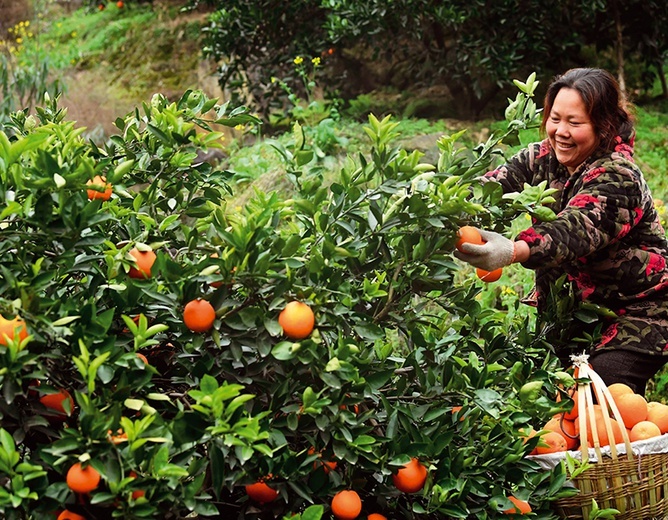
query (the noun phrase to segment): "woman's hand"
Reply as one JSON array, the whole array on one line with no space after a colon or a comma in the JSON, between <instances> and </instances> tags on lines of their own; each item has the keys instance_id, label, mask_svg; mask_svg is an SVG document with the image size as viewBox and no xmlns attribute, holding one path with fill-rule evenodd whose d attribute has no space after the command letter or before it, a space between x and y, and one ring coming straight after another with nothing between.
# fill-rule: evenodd
<instances>
[{"instance_id":1,"label":"woman's hand","mask_svg":"<svg viewBox=\"0 0 668 520\"><path fill-rule=\"evenodd\" d=\"M480 245L465 243L460 246L463 252L458 250L453 253L455 257L470 264L475 267L490 271L512 264L516 259L515 243L496 232L477 229L485 243Z\"/></svg>"}]
</instances>

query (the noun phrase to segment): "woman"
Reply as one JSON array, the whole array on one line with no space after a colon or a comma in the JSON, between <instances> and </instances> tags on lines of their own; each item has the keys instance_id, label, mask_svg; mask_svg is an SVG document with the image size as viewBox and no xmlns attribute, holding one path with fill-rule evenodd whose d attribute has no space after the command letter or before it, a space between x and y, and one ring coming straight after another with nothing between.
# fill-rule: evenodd
<instances>
[{"instance_id":1,"label":"woman","mask_svg":"<svg viewBox=\"0 0 668 520\"><path fill-rule=\"evenodd\" d=\"M558 217L553 221L536 223L512 241L492 231L481 231L485 244L479 246L468 244L456 256L476 267L491 270L517 262L536 271L537 304L540 312L553 281L565 274L582 300L602 305L614 311L616 317L605 324L600 342L592 348L590 363L608 385L617 382L628 384L637 393L644 394L646 383L664 365L668 351L668 244L648 187L632 156L634 135L633 121L616 81L608 72L599 69L577 68L557 77L546 92L541 130L546 139L525 148L503 166L486 174L483 180L499 182L505 192L521 191L524 183L535 184L547 180L549 186L558 190L553 208ZM560 358L567 363L568 353L562 352Z\"/></svg>"}]
</instances>

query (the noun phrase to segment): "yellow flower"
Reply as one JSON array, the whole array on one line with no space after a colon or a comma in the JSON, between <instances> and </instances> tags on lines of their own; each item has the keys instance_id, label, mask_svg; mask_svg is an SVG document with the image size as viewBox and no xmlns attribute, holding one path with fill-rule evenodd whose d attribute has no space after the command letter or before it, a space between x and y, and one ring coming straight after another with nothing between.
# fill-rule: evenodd
<instances>
[{"instance_id":1,"label":"yellow flower","mask_svg":"<svg viewBox=\"0 0 668 520\"><path fill-rule=\"evenodd\" d=\"M234 128L239 131L243 131L244 129L244 125L242 124L237 124Z\"/></svg>"},{"instance_id":2,"label":"yellow flower","mask_svg":"<svg viewBox=\"0 0 668 520\"><path fill-rule=\"evenodd\" d=\"M19 44L19 45L23 42L23 38L19 37L16 40L17 44Z\"/></svg>"},{"instance_id":3,"label":"yellow flower","mask_svg":"<svg viewBox=\"0 0 668 520\"><path fill-rule=\"evenodd\" d=\"M294 64L299 65L303 63L303 58L301 56L297 56L294 60Z\"/></svg>"},{"instance_id":4,"label":"yellow flower","mask_svg":"<svg viewBox=\"0 0 668 520\"><path fill-rule=\"evenodd\" d=\"M77 32L76 31L72 31L71 36L73 38L75 38L77 36Z\"/></svg>"},{"instance_id":5,"label":"yellow flower","mask_svg":"<svg viewBox=\"0 0 668 520\"><path fill-rule=\"evenodd\" d=\"M316 67L320 65L321 61L320 57L315 57L311 60L312 62L312 64Z\"/></svg>"}]
</instances>

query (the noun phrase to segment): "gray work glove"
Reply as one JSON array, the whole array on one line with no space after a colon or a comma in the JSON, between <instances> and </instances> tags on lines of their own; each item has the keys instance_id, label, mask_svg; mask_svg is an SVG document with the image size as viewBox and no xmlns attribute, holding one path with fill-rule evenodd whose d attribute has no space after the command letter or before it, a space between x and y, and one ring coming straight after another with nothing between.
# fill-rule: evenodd
<instances>
[{"instance_id":1,"label":"gray work glove","mask_svg":"<svg viewBox=\"0 0 668 520\"><path fill-rule=\"evenodd\" d=\"M470 264L475 267L490 271L509 265L515 261L515 253L514 242L506 238L500 234L492 231L477 229L485 243L480 245L465 243L461 246L464 252L457 250L453 253L455 257Z\"/></svg>"}]
</instances>

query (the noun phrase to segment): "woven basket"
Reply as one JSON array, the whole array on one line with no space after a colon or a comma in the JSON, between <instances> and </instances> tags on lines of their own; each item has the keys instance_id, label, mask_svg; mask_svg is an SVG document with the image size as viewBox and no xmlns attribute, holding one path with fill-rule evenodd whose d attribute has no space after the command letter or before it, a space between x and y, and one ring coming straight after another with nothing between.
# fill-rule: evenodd
<instances>
[{"instance_id":1,"label":"woven basket","mask_svg":"<svg viewBox=\"0 0 668 520\"><path fill-rule=\"evenodd\" d=\"M571 483L580 491L577 495L557 500L554 511L563 519L589 519L593 498L600 509L611 508L619 510L616 520L644 520L668 517L668 453L652 453L653 449L666 450L668 434L661 437L659 442L652 440L634 442L632 447L625 427L620 428L624 443L601 448L593 413L585 414L585 410L592 410L594 394L602 408L605 427L609 438L614 439L608 407L621 427L624 423L620 413L603 381L587 363L588 355L574 356L574 363L578 370L578 403L579 411L578 422L581 445L579 454L582 460L589 460L590 468L571 479ZM587 448L587 429L591 429L594 444L593 448ZM564 454L557 454L556 460L565 458ZM590 382L580 381L587 378ZM587 416L593 419L587 422Z\"/></svg>"}]
</instances>

